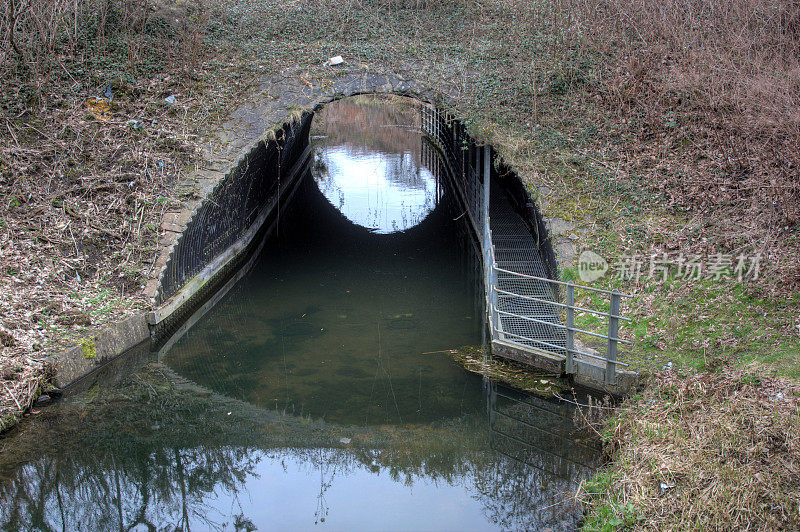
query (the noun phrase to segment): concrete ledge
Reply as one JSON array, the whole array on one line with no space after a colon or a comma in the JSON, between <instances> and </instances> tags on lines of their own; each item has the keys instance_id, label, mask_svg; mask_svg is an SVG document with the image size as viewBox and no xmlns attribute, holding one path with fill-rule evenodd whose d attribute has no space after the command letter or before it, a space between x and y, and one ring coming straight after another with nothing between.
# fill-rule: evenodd
<instances>
[{"instance_id":1,"label":"concrete ledge","mask_svg":"<svg viewBox=\"0 0 800 532\"><path fill-rule=\"evenodd\" d=\"M636 372L617 369L615 373L615 383L611 385L605 384L603 379L592 373L588 372L580 372L580 366L578 372L574 377L575 384L596 390L602 391L615 396L621 396L629 394L637 389L639 382L639 374Z\"/></svg>"},{"instance_id":2,"label":"concrete ledge","mask_svg":"<svg viewBox=\"0 0 800 532\"><path fill-rule=\"evenodd\" d=\"M130 317L110 327L88 336L81 344L67 349L51 358L51 362L54 372L54 385L62 389L102 367L133 347L150 339L150 333L145 314L138 314Z\"/></svg>"},{"instance_id":3,"label":"concrete ledge","mask_svg":"<svg viewBox=\"0 0 800 532\"><path fill-rule=\"evenodd\" d=\"M579 359L575 358L576 372L573 376L573 381L576 385L616 396L625 395L637 389L639 382L639 373L632 371L624 370L617 368L615 374L615 383L611 385L605 384L605 367L590 359ZM493 340L492 345L492 353L497 356L515 361L537 369L560 375L565 375L565 359L545 352L530 352L500 340Z\"/></svg>"},{"instance_id":4,"label":"concrete ledge","mask_svg":"<svg viewBox=\"0 0 800 532\"><path fill-rule=\"evenodd\" d=\"M520 349L510 344L500 340L492 340L492 354L509 359L552 373L559 375L563 375L565 368L565 362L563 358L542 352L533 353L526 350Z\"/></svg>"}]
</instances>

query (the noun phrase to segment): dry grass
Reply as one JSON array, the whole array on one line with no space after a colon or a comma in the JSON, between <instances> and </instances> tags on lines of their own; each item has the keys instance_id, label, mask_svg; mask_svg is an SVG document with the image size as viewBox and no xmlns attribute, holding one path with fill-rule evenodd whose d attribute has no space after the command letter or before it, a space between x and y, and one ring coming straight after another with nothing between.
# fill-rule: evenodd
<instances>
[{"instance_id":1,"label":"dry grass","mask_svg":"<svg viewBox=\"0 0 800 532\"><path fill-rule=\"evenodd\" d=\"M0 141L0 332L4 339L0 348L0 431L15 420L34 401L46 374L45 358L69 342L79 340L90 329L119 318L147 304L141 296L141 286L157 255L161 215L179 204L175 185L193 153L193 138L187 126L186 113L192 102L184 88L192 61L180 61L182 54L192 53L196 35L186 31L187 10L171 10L157 2L74 0L66 1L4 2L0 8ZM169 94L178 94L175 105L163 101Z\"/></svg>"},{"instance_id":2,"label":"dry grass","mask_svg":"<svg viewBox=\"0 0 800 532\"><path fill-rule=\"evenodd\" d=\"M640 144L623 159L622 168L645 175L650 186L662 192L669 207L698 214L717 245L733 249L752 245L753 238L759 240L756 249L770 259L773 282L797 287L800 283L797 231L800 220L800 93L800 1L730 0L693 2L616 0L606 4L608 21L590 27L591 42L611 64L597 88L607 107L616 111L622 120L635 120Z\"/></svg>"},{"instance_id":3,"label":"dry grass","mask_svg":"<svg viewBox=\"0 0 800 532\"><path fill-rule=\"evenodd\" d=\"M764 281L776 290L800 286L800 149L800 11L798 0L702 0L695 2L672 0L551 0L543 2L517 4L519 24L510 29L514 43L531 43L531 34L539 36L529 53L518 53L518 60L509 62L502 73L510 78L528 76L532 83L528 104L534 119L544 119L555 103L565 137L574 139L591 120L596 133L577 154L574 144L566 150L573 155L588 155L630 187L647 189L663 196L662 208L690 219L685 228L676 228L670 239L685 252L712 253L719 250L761 252L769 264ZM563 94L561 102L552 97Z\"/></svg>"},{"instance_id":4,"label":"dry grass","mask_svg":"<svg viewBox=\"0 0 800 532\"><path fill-rule=\"evenodd\" d=\"M606 471L584 486L583 498L590 510L586 530L613 530L616 526L652 530L796 530L800 525L800 495L796 489L800 473L800 386L749 372L725 368L713 373L698 373L683 377L671 371L654 376L649 387L642 395L629 400L617 415L606 423L606 437L613 447L612 462Z\"/></svg>"}]
</instances>

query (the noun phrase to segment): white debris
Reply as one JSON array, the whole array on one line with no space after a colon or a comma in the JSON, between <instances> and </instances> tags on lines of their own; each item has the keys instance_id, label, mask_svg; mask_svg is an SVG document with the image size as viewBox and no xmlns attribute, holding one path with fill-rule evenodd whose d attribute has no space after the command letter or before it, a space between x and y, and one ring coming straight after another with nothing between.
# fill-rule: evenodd
<instances>
[{"instance_id":1,"label":"white debris","mask_svg":"<svg viewBox=\"0 0 800 532\"><path fill-rule=\"evenodd\" d=\"M343 58L341 55L337 55L330 58L328 60L325 64L329 66L331 66L338 65L344 62Z\"/></svg>"}]
</instances>

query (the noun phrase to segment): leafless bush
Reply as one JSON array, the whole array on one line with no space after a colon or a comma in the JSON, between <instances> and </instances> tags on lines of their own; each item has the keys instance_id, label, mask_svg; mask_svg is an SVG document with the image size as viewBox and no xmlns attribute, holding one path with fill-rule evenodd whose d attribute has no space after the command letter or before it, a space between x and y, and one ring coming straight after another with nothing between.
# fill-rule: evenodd
<instances>
[{"instance_id":1,"label":"leafless bush","mask_svg":"<svg viewBox=\"0 0 800 532\"><path fill-rule=\"evenodd\" d=\"M592 11L607 13L605 20L590 19L587 28L594 44L607 55L620 61L610 83L623 105L628 103L638 84L648 84L658 103L665 104L677 92L711 109L735 112L741 128L792 135L800 133L800 3L796 0L705 0L697 2L648 0L637 2L630 0L601 0Z\"/></svg>"},{"instance_id":2,"label":"leafless bush","mask_svg":"<svg viewBox=\"0 0 800 532\"><path fill-rule=\"evenodd\" d=\"M169 198L193 152L194 145L186 126L185 82L199 54L195 53L200 41L197 19L203 13L158 0L3 0L0 4L0 214L0 269L0 326L7 339L0 348L0 429L18 418L36 396L45 373L44 355L68 342L66 332L53 333L57 326L78 335L79 327L98 325L131 312L130 303L140 297L141 284L152 269L159 236L159 225L164 212L178 203ZM107 303L103 313L92 315L82 300L102 301L111 293L120 295L115 304ZM164 102L164 92L182 97L176 105Z\"/></svg>"},{"instance_id":3,"label":"leafless bush","mask_svg":"<svg viewBox=\"0 0 800 532\"><path fill-rule=\"evenodd\" d=\"M185 3L178 7L152 0L4 0L0 7L0 69L6 70L20 65L35 78L39 75L45 76L56 69L61 75L71 62L100 61L124 57L128 67L138 66L154 56L171 59L177 68L187 66L177 58L195 58L200 44L198 29L201 16L197 12L191 21L186 10L200 11L200 4Z\"/></svg>"},{"instance_id":4,"label":"leafless bush","mask_svg":"<svg viewBox=\"0 0 800 532\"><path fill-rule=\"evenodd\" d=\"M512 5L520 14L520 27L510 29L519 42L532 32L540 33L549 49L534 61L567 90L578 87L582 96L599 98L615 124L638 132L639 142L621 154L621 169L644 176L646 185L663 192L670 207L702 214L701 222L714 229L713 242L733 249L756 243L783 280L800 284L800 267L791 235L800 222L800 86L800 2L793 0L551 0L541 3Z\"/></svg>"}]
</instances>

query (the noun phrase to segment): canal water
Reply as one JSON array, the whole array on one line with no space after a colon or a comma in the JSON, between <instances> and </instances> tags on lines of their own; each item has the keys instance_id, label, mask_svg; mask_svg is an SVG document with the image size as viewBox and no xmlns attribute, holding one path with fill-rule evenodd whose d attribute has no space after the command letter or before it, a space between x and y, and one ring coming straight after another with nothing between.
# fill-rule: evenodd
<instances>
[{"instance_id":1,"label":"canal water","mask_svg":"<svg viewBox=\"0 0 800 532\"><path fill-rule=\"evenodd\" d=\"M449 350L485 342L480 262L461 208L432 149L420 136L418 107L400 98L357 97L330 104L315 118L311 167L244 277L187 329L156 350L143 345L97 377L85 381L55 404L41 409L0 440L0 526L5 530L221 529L226 530L572 530L579 526L580 514L572 499L573 488L597 466L598 451L588 436L573 425L570 403L514 391L461 369Z\"/></svg>"}]
</instances>

